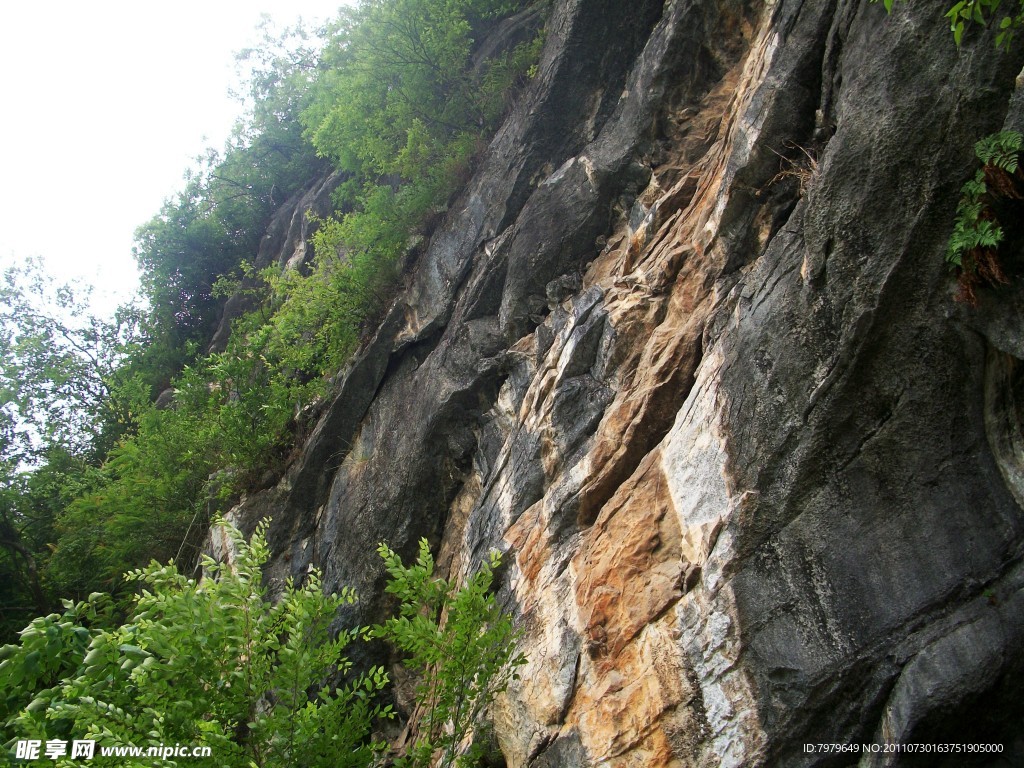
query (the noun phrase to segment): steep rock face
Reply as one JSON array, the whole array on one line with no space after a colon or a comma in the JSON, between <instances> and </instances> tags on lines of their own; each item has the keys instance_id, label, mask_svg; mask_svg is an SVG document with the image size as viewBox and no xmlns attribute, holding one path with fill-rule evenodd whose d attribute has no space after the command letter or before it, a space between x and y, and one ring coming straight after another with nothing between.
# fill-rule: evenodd
<instances>
[{"instance_id":1,"label":"steep rock face","mask_svg":"<svg viewBox=\"0 0 1024 768\"><path fill-rule=\"evenodd\" d=\"M804 752L808 742L996 741L1021 756L1019 687L1024 659L1024 474L1021 423L1023 341L1020 282L985 294L977 310L955 305L942 257L960 184L970 173L974 140L1003 126L1024 126L1024 97L1013 89L1023 56L998 54L984 35L957 52L936 9L901 7L888 19L881 7L843 0L784 0L768 5L719 0L619 3L603 0L562 0L553 5L539 75L492 143L475 177L439 229L377 333L350 365L299 460L276 487L244 501L232 514L245 524L273 514L274 579L323 567L327 587L354 586L363 598L347 621L380 617L382 572L373 549L381 539L407 555L427 535L452 574L466 574L491 547L507 552L501 597L522 623L528 666L491 713L509 766L901 765L911 760L891 753L832 756Z\"/></svg>"}]
</instances>

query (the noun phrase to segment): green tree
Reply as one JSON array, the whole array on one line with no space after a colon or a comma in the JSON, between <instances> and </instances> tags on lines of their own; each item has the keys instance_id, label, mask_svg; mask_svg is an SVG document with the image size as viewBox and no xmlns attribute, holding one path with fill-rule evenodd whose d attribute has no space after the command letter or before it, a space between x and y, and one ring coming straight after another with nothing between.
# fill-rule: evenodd
<instances>
[{"instance_id":1,"label":"green tree","mask_svg":"<svg viewBox=\"0 0 1024 768\"><path fill-rule=\"evenodd\" d=\"M157 395L184 366L196 362L219 324L224 300L213 288L222 276L236 273L243 262L253 260L274 211L329 167L304 137L298 115L306 106L319 45L315 34L296 26L275 37L268 21L263 22L261 44L238 54L239 65L250 67L240 99L245 108L223 150L207 149L186 173L184 188L164 204L159 214L137 230L134 254L142 274L143 293L149 305L148 329L150 344L139 366Z\"/></svg>"},{"instance_id":2,"label":"green tree","mask_svg":"<svg viewBox=\"0 0 1024 768\"><path fill-rule=\"evenodd\" d=\"M520 3L498 0L365 0L357 9L346 11L332 29L321 60L322 69L311 106L303 117L318 152L332 158L340 169L367 176L398 174L409 181L422 169L440 164L452 145L480 135L490 127L503 94L497 82L486 90L484 77L471 66L470 57L476 40L494 20L513 11Z\"/></svg>"},{"instance_id":3,"label":"green tree","mask_svg":"<svg viewBox=\"0 0 1024 768\"><path fill-rule=\"evenodd\" d=\"M8 637L31 615L48 612L49 600L40 577L39 566L47 534L52 532L52 517L40 520L26 511L22 500L28 495L23 476L18 469L17 453L12 448L16 426L9 412L0 409L0 637Z\"/></svg>"},{"instance_id":4,"label":"green tree","mask_svg":"<svg viewBox=\"0 0 1024 768\"><path fill-rule=\"evenodd\" d=\"M287 195L308 183L313 175L328 168L328 164L318 158L312 145L302 136L304 128L298 117L308 105L318 69L317 65L325 31L298 24L278 31L266 15L259 28L260 44L239 52L236 57L240 69L244 71L243 86L236 95L244 107L243 116L236 124L231 145L235 149L234 156L247 167L227 168L226 178L246 178L245 184L273 207L281 204ZM247 152L237 152L241 148L247 148Z\"/></svg>"},{"instance_id":5,"label":"green tree","mask_svg":"<svg viewBox=\"0 0 1024 768\"><path fill-rule=\"evenodd\" d=\"M57 539L55 524L64 507L88 482L93 469L88 463L58 447L53 447L41 455L38 465L29 470L20 467L9 456L0 463L0 615L0 638L6 640L22 627L29 616L48 613L56 602L54 585L47 572L53 546ZM0 418L7 422L8 414L0 411Z\"/></svg>"},{"instance_id":6,"label":"green tree","mask_svg":"<svg viewBox=\"0 0 1024 768\"><path fill-rule=\"evenodd\" d=\"M0 631L5 637L23 624L27 612L45 613L53 600L53 585L46 579L46 565L57 537L56 524L65 504L88 485L99 461L122 436L132 430L142 395L125 374L122 363L138 348L140 313L132 308L121 308L112 320L99 319L87 311L87 298L47 276L38 262L29 260L22 266L6 270L0 283L0 560Z\"/></svg>"},{"instance_id":7,"label":"green tree","mask_svg":"<svg viewBox=\"0 0 1024 768\"><path fill-rule=\"evenodd\" d=\"M121 367L127 358L138 350L141 339L141 312L132 306L122 307L111 321L94 316L88 309L88 292L78 294L68 285L57 285L36 260L28 260L24 266L8 268L0 282L0 406L15 418L12 446L22 464L32 464L48 447L57 446L75 455L97 457L121 435L131 418L134 395Z\"/></svg>"}]
</instances>

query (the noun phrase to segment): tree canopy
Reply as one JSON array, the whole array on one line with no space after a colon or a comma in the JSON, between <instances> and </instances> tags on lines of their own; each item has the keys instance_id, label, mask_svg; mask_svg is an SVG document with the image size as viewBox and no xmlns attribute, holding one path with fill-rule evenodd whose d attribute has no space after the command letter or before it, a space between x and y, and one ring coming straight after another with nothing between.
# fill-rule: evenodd
<instances>
[{"instance_id":1,"label":"tree canopy","mask_svg":"<svg viewBox=\"0 0 1024 768\"><path fill-rule=\"evenodd\" d=\"M0 348L3 352L0 454L0 570L12 576L3 605L10 615L7 634L30 612L40 612L63 596L79 599L99 589L125 597L133 587L121 575L155 558L193 564L211 515L282 469L295 433L391 298L402 262L414 257L449 204L539 52L540 37L482 59L478 42L504 17L524 4L507 0L366 0L322 29L263 30L263 41L237 57L249 73L239 96L246 109L225 148L208 150L185 175L184 184L137 233L134 252L142 274L142 300L108 321L91 317L76 291L49 283L36 270L11 271L0 291ZM271 216L286 201L334 171L342 172L332 214L314 223L314 258L296 268L253 264ZM252 311L234 320L226 350L210 352L210 339L223 321L226 297L242 290Z\"/></svg>"}]
</instances>

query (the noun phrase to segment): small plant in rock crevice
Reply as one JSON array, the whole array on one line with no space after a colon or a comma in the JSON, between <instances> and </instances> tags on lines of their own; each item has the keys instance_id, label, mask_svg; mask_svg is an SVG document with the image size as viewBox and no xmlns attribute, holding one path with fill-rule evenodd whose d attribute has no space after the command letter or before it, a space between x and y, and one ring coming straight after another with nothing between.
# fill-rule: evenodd
<instances>
[{"instance_id":1,"label":"small plant in rock crevice","mask_svg":"<svg viewBox=\"0 0 1024 768\"><path fill-rule=\"evenodd\" d=\"M985 136L975 144L975 152L982 165L973 178L963 185L953 230L947 247L946 260L956 272L959 286L955 299L973 306L977 304L976 288L985 284L993 286L1009 282L999 255L999 248L1007 237L999 218L1001 212L1005 215L1009 202L1024 200L1024 177L1019 166L1019 156L1024 139L1019 131L1007 130ZM1008 51L1016 34L1024 25L1024 0L1015 0L1011 14L997 17L1002 0L960 0L945 13L957 48L962 45L965 28L971 25L990 26L999 23L994 45L1001 50ZM895 0L881 0L887 13L892 14Z\"/></svg>"},{"instance_id":2,"label":"small plant in rock crevice","mask_svg":"<svg viewBox=\"0 0 1024 768\"><path fill-rule=\"evenodd\" d=\"M999 254L999 247L1006 237L997 212L1006 202L1024 200L1024 178L1019 163L1019 157L1024 137L1017 131L1004 131L985 137L975 144L975 153L982 164L973 178L962 186L953 230L947 247L946 260L957 273L959 288L956 299L973 306L977 304L976 289L983 284L996 285L1008 282Z\"/></svg>"},{"instance_id":3,"label":"small plant in rock crevice","mask_svg":"<svg viewBox=\"0 0 1024 768\"><path fill-rule=\"evenodd\" d=\"M803 197L811 187L818 173L818 159L816 149L802 146L794 142L786 142L784 146L788 150L797 150L801 153L792 158L775 150L770 150L779 157L782 167L769 182L769 186L776 183L788 180L795 180L799 196Z\"/></svg>"},{"instance_id":4,"label":"small plant in rock crevice","mask_svg":"<svg viewBox=\"0 0 1024 768\"><path fill-rule=\"evenodd\" d=\"M434 561L425 538L420 541L416 563L408 566L383 542L378 548L390 580L386 590L400 600L399 614L374 630L378 637L387 639L406 656L403 664L419 678L416 694L421 716L412 748L394 763L396 768L467 768L480 764L485 752L481 718L498 693L505 691L510 682L519 678L517 670L527 659L514 651L519 636L509 615L503 613L492 590L493 577L502 562L499 553L493 552L461 588L434 575Z\"/></svg>"}]
</instances>

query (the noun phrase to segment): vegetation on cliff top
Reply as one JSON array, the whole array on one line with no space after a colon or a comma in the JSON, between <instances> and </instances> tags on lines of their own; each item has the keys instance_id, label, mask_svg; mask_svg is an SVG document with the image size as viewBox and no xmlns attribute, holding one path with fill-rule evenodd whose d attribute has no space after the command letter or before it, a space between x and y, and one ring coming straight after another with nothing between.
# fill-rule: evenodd
<instances>
[{"instance_id":1,"label":"vegetation on cliff top","mask_svg":"<svg viewBox=\"0 0 1024 768\"><path fill-rule=\"evenodd\" d=\"M95 590L132 591L120 574L156 559L192 563L214 509L270 477L282 466L296 430L382 310L405 260L413 258L449 203L539 52L539 38L478 60L479 43L506 16L526 4L507 0L366 0L314 35L295 28L241 55L252 68L245 96L250 107L224 151L210 150L186 176L184 188L137 232L135 254L143 274L145 308L125 307L112 323L84 317L70 288L48 285L33 269L10 272L5 280L0 342L3 346L0 505L0 571L4 576L2 631L7 636L63 597L79 599ZM334 168L340 173L332 214L316 223L315 259L297 270L253 262L275 209ZM225 351L208 351L228 294L244 293L252 310L236 320Z\"/></svg>"},{"instance_id":2,"label":"vegetation on cliff top","mask_svg":"<svg viewBox=\"0 0 1024 768\"><path fill-rule=\"evenodd\" d=\"M199 563L198 549L216 509L273 478L316 403L388 302L403 264L416 257L539 54L540 37L481 58L479 42L523 3L506 0L365 0L314 36L295 28L241 55L252 67L246 98L250 108L223 151L209 150L186 175L184 188L136 233L135 255L143 275L144 303L122 308L111 322L90 317L72 288L55 285L32 264L8 272L0 289L0 631L5 641L32 620L0 668L0 708L9 748L15 739L97 738L102 744L188 743L211 746L221 765L370 765L385 748L370 733L389 712L374 699L388 679L379 667L355 676L342 654L347 644L371 636L394 643L422 679L417 706L426 713L419 738L395 765L467 764L464 739L488 701L513 672L511 626L489 593L494 559L458 590L436 577L424 543L417 564L407 569L391 549L380 550L401 606L398 617L373 630L328 631L337 610L354 595L324 595L316 572L269 606L259 572L268 555L261 529L249 546L231 531L240 560L229 568L205 559L200 583L186 577ZM315 258L297 268L255 263L261 240L277 208L335 172L333 212L315 223ZM250 310L233 322L227 348L215 351L210 344L231 295L243 298ZM52 612L63 597L64 615Z\"/></svg>"}]
</instances>

